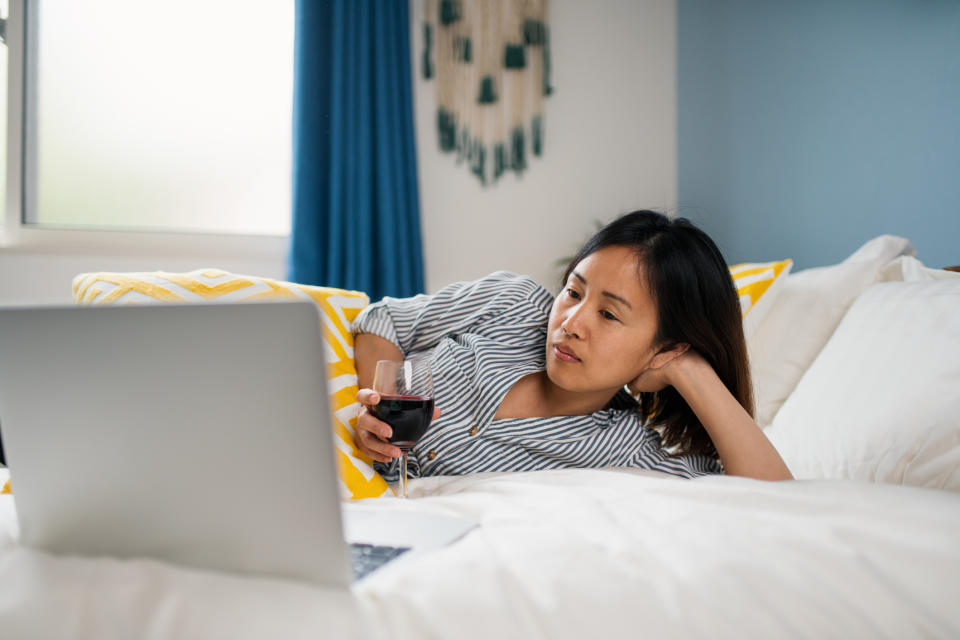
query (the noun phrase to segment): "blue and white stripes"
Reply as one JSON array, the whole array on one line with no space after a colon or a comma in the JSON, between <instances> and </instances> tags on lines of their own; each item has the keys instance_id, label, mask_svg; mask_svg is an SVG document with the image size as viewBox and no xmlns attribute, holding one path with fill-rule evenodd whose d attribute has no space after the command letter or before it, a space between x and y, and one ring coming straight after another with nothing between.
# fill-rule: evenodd
<instances>
[{"instance_id":1,"label":"blue and white stripes","mask_svg":"<svg viewBox=\"0 0 960 640\"><path fill-rule=\"evenodd\" d=\"M477 281L449 285L436 294L403 299L386 298L362 311L354 323L354 333L374 333L398 345L406 355L429 350L437 405L444 411L409 455L409 476L452 475L489 471L524 471L575 467L584 468L619 466L657 470L684 477L723 472L717 460L703 456L668 457L656 432L643 426L634 401L626 392L619 393L610 407L589 415L525 418L493 419L508 390L525 375L544 370L547 324L553 297L534 280L506 272L498 272ZM389 481L398 478L396 461L389 465L377 463L376 467Z\"/></svg>"}]
</instances>

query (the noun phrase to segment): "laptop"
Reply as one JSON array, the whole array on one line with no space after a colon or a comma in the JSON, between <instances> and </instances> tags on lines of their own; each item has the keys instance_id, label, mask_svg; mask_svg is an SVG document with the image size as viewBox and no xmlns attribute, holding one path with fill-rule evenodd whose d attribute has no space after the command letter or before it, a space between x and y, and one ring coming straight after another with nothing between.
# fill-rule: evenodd
<instances>
[{"instance_id":1,"label":"laptop","mask_svg":"<svg viewBox=\"0 0 960 640\"><path fill-rule=\"evenodd\" d=\"M0 432L14 492L22 545L62 554L155 558L180 564L242 573L278 576L344 589L390 559L448 544L476 524L458 516L419 508L415 501L388 500L373 506L342 504L339 497L319 312L311 302L20 308L0 308Z\"/></svg>"}]
</instances>

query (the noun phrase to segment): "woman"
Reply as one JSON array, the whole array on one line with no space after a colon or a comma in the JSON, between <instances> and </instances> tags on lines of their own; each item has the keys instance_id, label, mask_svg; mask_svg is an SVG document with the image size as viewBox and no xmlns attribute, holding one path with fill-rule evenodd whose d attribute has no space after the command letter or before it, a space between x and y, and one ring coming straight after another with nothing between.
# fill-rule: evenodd
<instances>
[{"instance_id":1,"label":"woman","mask_svg":"<svg viewBox=\"0 0 960 640\"><path fill-rule=\"evenodd\" d=\"M771 480L793 478L780 456L754 422L751 383L738 299L723 256L708 236L683 218L674 220L653 211L639 211L619 217L591 238L567 267L563 289L555 299L531 279L500 271L475 282L453 284L430 296L383 300L365 309L353 325L362 408L357 427L358 445L387 479L396 479L399 449L389 443L390 428L367 411L380 400L371 388L376 361L429 352L437 403L443 409L410 455L409 476L576 467L630 466L689 477L715 472Z\"/></svg>"}]
</instances>

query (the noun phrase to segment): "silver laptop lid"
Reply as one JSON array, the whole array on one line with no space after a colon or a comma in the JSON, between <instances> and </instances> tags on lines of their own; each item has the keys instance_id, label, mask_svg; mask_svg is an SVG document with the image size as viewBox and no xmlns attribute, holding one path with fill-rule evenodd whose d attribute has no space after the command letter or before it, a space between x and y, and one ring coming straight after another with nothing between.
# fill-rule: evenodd
<instances>
[{"instance_id":1,"label":"silver laptop lid","mask_svg":"<svg viewBox=\"0 0 960 640\"><path fill-rule=\"evenodd\" d=\"M349 585L346 547L343 539L318 311L310 302L289 303L0 309L0 423L24 544L60 553L123 556L148 556L200 567L291 577L338 587Z\"/></svg>"}]
</instances>

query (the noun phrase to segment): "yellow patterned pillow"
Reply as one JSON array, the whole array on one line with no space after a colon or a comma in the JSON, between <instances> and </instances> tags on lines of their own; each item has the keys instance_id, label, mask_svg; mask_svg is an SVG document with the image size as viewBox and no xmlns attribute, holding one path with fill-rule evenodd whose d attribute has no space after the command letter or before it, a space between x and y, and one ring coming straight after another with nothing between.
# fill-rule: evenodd
<instances>
[{"instance_id":1,"label":"yellow patterned pillow","mask_svg":"<svg viewBox=\"0 0 960 640\"><path fill-rule=\"evenodd\" d=\"M10 482L8 479L3 485L2 489L0 489L0 494L10 494L11 492L11 487Z\"/></svg>"},{"instance_id":2,"label":"yellow patterned pillow","mask_svg":"<svg viewBox=\"0 0 960 640\"><path fill-rule=\"evenodd\" d=\"M342 497L355 499L393 495L392 489L372 467L372 461L357 448L354 441L354 431L360 406L356 401L357 375L353 354L352 321L369 302L368 296L361 292L283 282L267 278L233 274L222 270L207 268L185 273L90 273L77 275L73 281L73 297L78 304L117 304L215 302L250 302L305 299L315 302L322 312L325 354L328 365L329 389Z\"/></svg>"},{"instance_id":3,"label":"yellow patterned pillow","mask_svg":"<svg viewBox=\"0 0 960 640\"><path fill-rule=\"evenodd\" d=\"M740 301L743 317L745 338L749 338L772 306L793 265L792 260L763 263L744 263L729 267Z\"/></svg>"}]
</instances>

